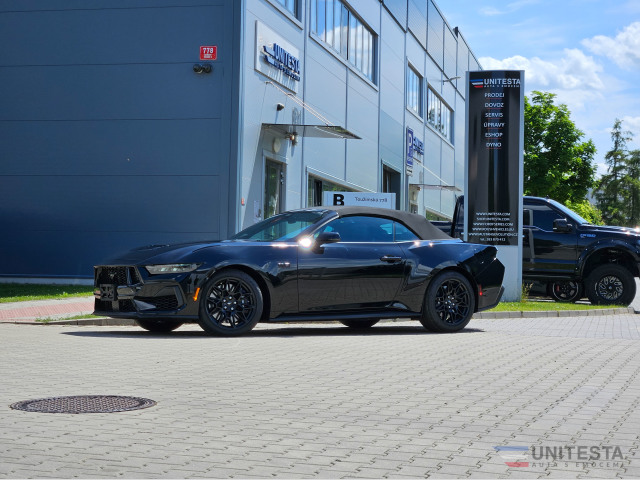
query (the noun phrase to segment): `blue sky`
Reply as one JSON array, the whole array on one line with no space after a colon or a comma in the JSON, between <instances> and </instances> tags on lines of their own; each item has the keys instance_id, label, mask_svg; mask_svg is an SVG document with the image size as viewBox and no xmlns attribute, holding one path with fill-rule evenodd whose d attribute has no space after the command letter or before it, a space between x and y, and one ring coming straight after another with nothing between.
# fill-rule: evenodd
<instances>
[{"instance_id":1,"label":"blue sky","mask_svg":"<svg viewBox=\"0 0 640 480\"><path fill-rule=\"evenodd\" d=\"M458 26L484 69L510 69L525 70L525 91L539 90L557 93L556 101L567 105L578 128L594 141L598 150L595 159L599 165L598 172L605 173L604 155L611 147L610 130L616 118L623 120L623 128L636 135L629 148L640 148L640 0L525 0L503 1L469 0L435 0L451 27Z\"/></svg>"}]
</instances>

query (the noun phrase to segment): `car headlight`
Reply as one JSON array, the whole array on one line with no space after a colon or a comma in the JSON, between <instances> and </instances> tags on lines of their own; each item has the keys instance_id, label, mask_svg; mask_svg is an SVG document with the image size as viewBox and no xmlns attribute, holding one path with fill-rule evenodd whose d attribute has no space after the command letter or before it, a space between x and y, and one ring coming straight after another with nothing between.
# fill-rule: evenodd
<instances>
[{"instance_id":1,"label":"car headlight","mask_svg":"<svg viewBox=\"0 0 640 480\"><path fill-rule=\"evenodd\" d=\"M189 264L171 264L153 265L149 265L145 266L146 270L152 275L164 274L175 273L187 273L195 270L200 264L191 263Z\"/></svg>"}]
</instances>

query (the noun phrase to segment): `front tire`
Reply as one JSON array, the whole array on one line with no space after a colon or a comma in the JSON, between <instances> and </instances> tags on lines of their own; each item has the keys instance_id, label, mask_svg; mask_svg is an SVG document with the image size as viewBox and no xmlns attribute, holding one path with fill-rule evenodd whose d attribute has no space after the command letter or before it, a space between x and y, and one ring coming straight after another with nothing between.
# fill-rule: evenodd
<instances>
[{"instance_id":1,"label":"front tire","mask_svg":"<svg viewBox=\"0 0 640 480\"><path fill-rule=\"evenodd\" d=\"M365 329L369 328L373 326L379 322L376 318L375 320L371 319L357 319L355 320L342 320L339 322L348 327L355 329Z\"/></svg>"},{"instance_id":2,"label":"front tire","mask_svg":"<svg viewBox=\"0 0 640 480\"><path fill-rule=\"evenodd\" d=\"M257 283L251 276L244 272L237 270L223 270L212 277L205 285L199 308L199 323L202 329L209 334L221 336L234 336L246 333L253 329L262 316L264 302L262 292Z\"/></svg>"},{"instance_id":3,"label":"front tire","mask_svg":"<svg viewBox=\"0 0 640 480\"><path fill-rule=\"evenodd\" d=\"M426 293L422 316L420 321L425 328L434 332L455 332L463 329L469 322L475 310L475 296L471 284L460 272L448 271L440 274L431 281Z\"/></svg>"},{"instance_id":4,"label":"front tire","mask_svg":"<svg viewBox=\"0 0 640 480\"><path fill-rule=\"evenodd\" d=\"M583 289L581 282L571 281L558 281L547 283L547 294L557 302L570 303L578 301L581 298Z\"/></svg>"},{"instance_id":5,"label":"front tire","mask_svg":"<svg viewBox=\"0 0 640 480\"><path fill-rule=\"evenodd\" d=\"M628 306L633 300L636 294L636 284L633 275L625 268L616 264L605 264L594 269L588 276L585 282L585 287L587 296L592 304L597 305L619 305Z\"/></svg>"},{"instance_id":6,"label":"front tire","mask_svg":"<svg viewBox=\"0 0 640 480\"><path fill-rule=\"evenodd\" d=\"M137 325L146 330L155 333L168 333L180 327L184 323L179 321L167 319L159 319L155 320L147 319L136 319L135 321Z\"/></svg>"}]
</instances>

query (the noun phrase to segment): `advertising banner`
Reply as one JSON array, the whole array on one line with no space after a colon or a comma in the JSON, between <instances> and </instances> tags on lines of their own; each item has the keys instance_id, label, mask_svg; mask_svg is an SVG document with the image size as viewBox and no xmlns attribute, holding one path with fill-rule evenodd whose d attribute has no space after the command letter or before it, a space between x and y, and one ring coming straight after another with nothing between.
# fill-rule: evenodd
<instances>
[{"instance_id":1,"label":"advertising banner","mask_svg":"<svg viewBox=\"0 0 640 480\"><path fill-rule=\"evenodd\" d=\"M524 71L477 71L467 73L467 89L468 149L466 205L467 219L466 233L469 242L502 246L518 246L521 229L520 216L522 189L523 118L524 106Z\"/></svg>"}]
</instances>

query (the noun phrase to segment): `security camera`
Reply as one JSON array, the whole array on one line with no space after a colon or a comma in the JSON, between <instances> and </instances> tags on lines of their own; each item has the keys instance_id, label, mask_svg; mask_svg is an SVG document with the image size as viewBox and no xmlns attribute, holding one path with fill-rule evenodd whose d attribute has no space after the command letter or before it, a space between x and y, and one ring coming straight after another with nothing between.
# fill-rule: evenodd
<instances>
[{"instance_id":1,"label":"security camera","mask_svg":"<svg viewBox=\"0 0 640 480\"><path fill-rule=\"evenodd\" d=\"M205 73L210 73L212 70L212 66L209 64L194 64L193 67L193 71L198 74Z\"/></svg>"}]
</instances>

